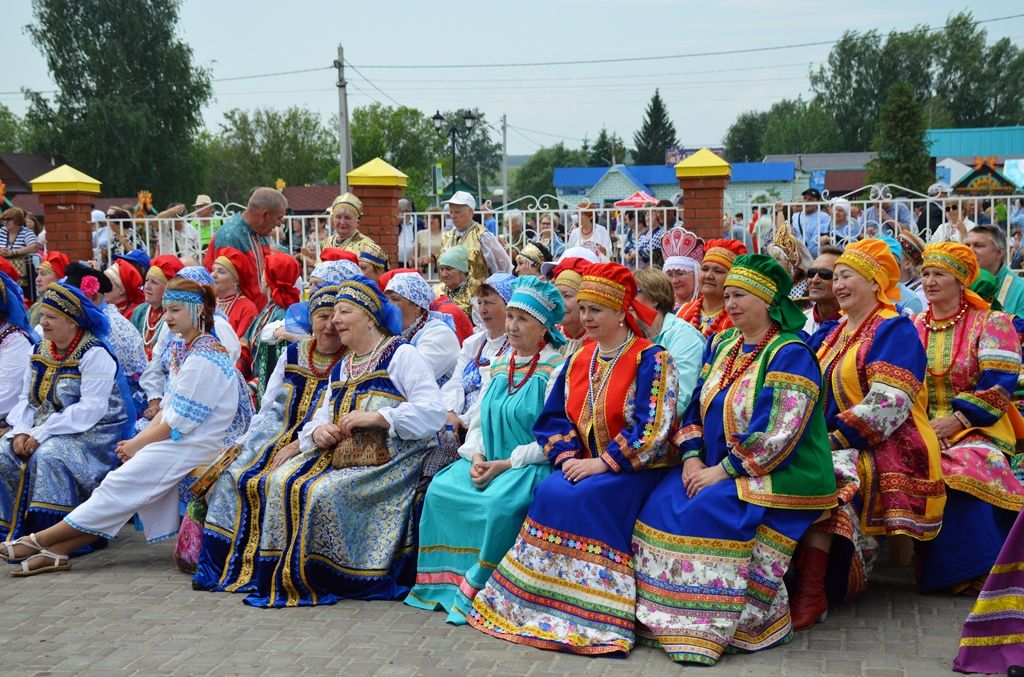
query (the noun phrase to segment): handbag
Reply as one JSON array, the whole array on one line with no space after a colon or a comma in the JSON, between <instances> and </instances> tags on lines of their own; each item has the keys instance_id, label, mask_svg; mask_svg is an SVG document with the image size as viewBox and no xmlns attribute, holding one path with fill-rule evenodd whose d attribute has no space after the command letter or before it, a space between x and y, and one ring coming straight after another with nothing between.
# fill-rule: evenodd
<instances>
[{"instance_id":1,"label":"handbag","mask_svg":"<svg viewBox=\"0 0 1024 677\"><path fill-rule=\"evenodd\" d=\"M190 500L180 525L173 555L174 561L179 570L185 573L192 574L196 572L203 541L203 532L207 507L206 501L201 498Z\"/></svg>"},{"instance_id":2,"label":"handbag","mask_svg":"<svg viewBox=\"0 0 1024 677\"><path fill-rule=\"evenodd\" d=\"M372 428L354 428L350 437L344 439L335 446L332 453L332 466L337 469L342 468L384 465L391 460L387 442L388 430L374 427Z\"/></svg>"},{"instance_id":3,"label":"handbag","mask_svg":"<svg viewBox=\"0 0 1024 677\"><path fill-rule=\"evenodd\" d=\"M224 471L231 465L241 452L241 446L237 444L232 444L225 448L219 457L202 471L188 490L193 499L202 498L216 482Z\"/></svg>"}]
</instances>

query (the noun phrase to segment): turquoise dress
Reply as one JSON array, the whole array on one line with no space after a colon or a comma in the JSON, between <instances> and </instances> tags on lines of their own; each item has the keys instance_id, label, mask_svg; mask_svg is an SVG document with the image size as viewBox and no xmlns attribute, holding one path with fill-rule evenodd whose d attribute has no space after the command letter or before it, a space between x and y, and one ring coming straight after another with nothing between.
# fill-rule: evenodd
<instances>
[{"instance_id":1,"label":"turquoise dress","mask_svg":"<svg viewBox=\"0 0 1024 677\"><path fill-rule=\"evenodd\" d=\"M533 426L543 408L548 388L563 358L555 348L547 347L541 351L535 370L521 389L509 394L509 357L507 353L497 358L491 372L491 379L481 402L480 412L487 412L474 420L460 453L463 457L437 474L426 493L419 534L420 540L416 584L405 601L407 605L426 610L442 609L448 612L447 622L459 625L467 623L465 613L476 594L488 582L495 567L514 543L533 498L535 487L551 473L551 465L533 435ZM478 489L470 479L471 456L481 452L488 461L512 459L513 467L494 478L484 489ZM527 376L529 366L519 359L512 379L517 384Z\"/></svg>"}]
</instances>

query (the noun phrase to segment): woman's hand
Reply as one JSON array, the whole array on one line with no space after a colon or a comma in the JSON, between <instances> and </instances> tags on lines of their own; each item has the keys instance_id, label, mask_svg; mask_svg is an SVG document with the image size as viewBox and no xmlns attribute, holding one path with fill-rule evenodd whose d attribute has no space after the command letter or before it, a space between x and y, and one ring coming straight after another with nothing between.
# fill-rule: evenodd
<instances>
[{"instance_id":1,"label":"woman's hand","mask_svg":"<svg viewBox=\"0 0 1024 677\"><path fill-rule=\"evenodd\" d=\"M141 447L136 441L138 436L129 440L124 440L118 443L116 447L116 453L118 457L123 463L126 462L138 452Z\"/></svg>"},{"instance_id":2,"label":"woman's hand","mask_svg":"<svg viewBox=\"0 0 1024 677\"><path fill-rule=\"evenodd\" d=\"M26 459L30 457L39 443L31 436L23 433L15 436L12 441L12 451L18 456Z\"/></svg>"},{"instance_id":3,"label":"woman's hand","mask_svg":"<svg viewBox=\"0 0 1024 677\"><path fill-rule=\"evenodd\" d=\"M497 477L511 468L511 460L485 461L478 463L474 459L474 464L471 468L471 479L477 489L483 490Z\"/></svg>"},{"instance_id":4,"label":"woman's hand","mask_svg":"<svg viewBox=\"0 0 1024 677\"><path fill-rule=\"evenodd\" d=\"M447 417L446 423L453 426L453 430L457 432L461 428L465 428L465 426L457 414L453 411L449 411Z\"/></svg>"},{"instance_id":5,"label":"woman's hand","mask_svg":"<svg viewBox=\"0 0 1024 677\"><path fill-rule=\"evenodd\" d=\"M953 415L931 420L930 424L940 441L944 441L948 446L948 440L956 434L964 429L962 423Z\"/></svg>"},{"instance_id":6,"label":"woman's hand","mask_svg":"<svg viewBox=\"0 0 1024 677\"><path fill-rule=\"evenodd\" d=\"M351 411L343 416L339 422L338 427L343 435L347 436L351 436L356 428L384 428L386 429L390 427L387 421L383 416L376 412L358 411Z\"/></svg>"},{"instance_id":7,"label":"woman's hand","mask_svg":"<svg viewBox=\"0 0 1024 677\"><path fill-rule=\"evenodd\" d=\"M687 488L687 495L691 498L697 494L703 489L730 478L722 464L717 464L700 470L692 480Z\"/></svg>"},{"instance_id":8,"label":"woman's hand","mask_svg":"<svg viewBox=\"0 0 1024 677\"><path fill-rule=\"evenodd\" d=\"M270 469L273 470L280 466L285 462L295 456L299 453L299 443L297 439L292 442L278 450L278 451L274 456L270 464Z\"/></svg>"},{"instance_id":9,"label":"woman's hand","mask_svg":"<svg viewBox=\"0 0 1024 677\"><path fill-rule=\"evenodd\" d=\"M333 424L324 424L314 429L312 436L314 443L318 448L325 449L331 449L335 446L345 437L338 426Z\"/></svg>"},{"instance_id":10,"label":"woman's hand","mask_svg":"<svg viewBox=\"0 0 1024 677\"><path fill-rule=\"evenodd\" d=\"M698 473L707 467L703 460L697 457L693 457L685 460L683 464L682 479L684 486L689 494L690 485Z\"/></svg>"},{"instance_id":11,"label":"woman's hand","mask_svg":"<svg viewBox=\"0 0 1024 677\"><path fill-rule=\"evenodd\" d=\"M609 468L601 458L575 459L566 460L562 465L563 476L570 482L577 483L590 476L608 472Z\"/></svg>"},{"instance_id":12,"label":"woman's hand","mask_svg":"<svg viewBox=\"0 0 1024 677\"><path fill-rule=\"evenodd\" d=\"M148 400L147 407L143 413L143 415L146 419L151 420L159 413L161 406L160 407L161 399L159 398Z\"/></svg>"}]
</instances>

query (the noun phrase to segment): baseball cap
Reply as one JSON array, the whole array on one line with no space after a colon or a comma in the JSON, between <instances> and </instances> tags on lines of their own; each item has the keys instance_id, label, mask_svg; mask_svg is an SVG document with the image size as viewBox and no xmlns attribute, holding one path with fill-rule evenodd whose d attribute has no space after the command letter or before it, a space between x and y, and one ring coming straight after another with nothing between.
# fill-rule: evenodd
<instances>
[{"instance_id":1,"label":"baseball cap","mask_svg":"<svg viewBox=\"0 0 1024 677\"><path fill-rule=\"evenodd\" d=\"M474 197L469 193L465 191L456 191L450 199L445 202L445 204L454 204L468 206L474 210L476 207L476 202Z\"/></svg>"}]
</instances>

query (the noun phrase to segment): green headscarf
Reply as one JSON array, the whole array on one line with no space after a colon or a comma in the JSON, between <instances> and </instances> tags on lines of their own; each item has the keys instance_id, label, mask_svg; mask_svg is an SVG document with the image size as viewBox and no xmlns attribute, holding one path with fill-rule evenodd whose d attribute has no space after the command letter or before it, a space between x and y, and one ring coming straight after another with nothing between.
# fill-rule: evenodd
<instances>
[{"instance_id":1,"label":"green headscarf","mask_svg":"<svg viewBox=\"0 0 1024 677\"><path fill-rule=\"evenodd\" d=\"M736 257L724 283L725 287L733 286L744 290L759 298L769 305L769 317L778 324L784 332L794 332L803 328L808 318L789 297L793 282L789 275L781 265L772 257L764 254L745 254Z\"/></svg>"}]
</instances>

